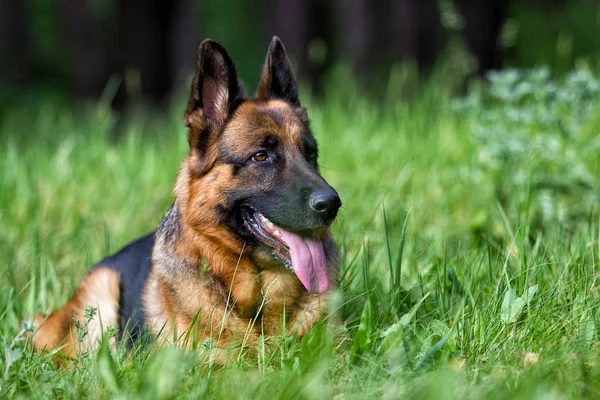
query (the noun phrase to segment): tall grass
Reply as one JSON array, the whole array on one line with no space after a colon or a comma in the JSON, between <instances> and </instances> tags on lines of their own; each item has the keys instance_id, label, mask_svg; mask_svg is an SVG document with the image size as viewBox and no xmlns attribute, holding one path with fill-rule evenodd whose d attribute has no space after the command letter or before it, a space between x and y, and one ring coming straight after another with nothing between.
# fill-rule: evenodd
<instances>
[{"instance_id":1,"label":"tall grass","mask_svg":"<svg viewBox=\"0 0 600 400\"><path fill-rule=\"evenodd\" d=\"M260 357L238 360L222 368L206 364L197 354L170 347L111 348L104 343L97 354L87 354L67 368L55 368L47 355L33 354L26 343L22 322L32 315L54 309L66 301L90 265L135 238L153 229L172 200L171 187L187 146L180 104L164 119L145 114L121 126L102 103L89 108L82 116L50 101L9 111L0 123L1 202L0 267L0 397L267 398L524 398L596 398L600 397L599 292L600 223L593 200L570 215L568 224L552 220L536 226L533 189L522 176L540 176L540 159L520 153L518 174L512 166L491 167L479 158L486 149L500 148L507 138L496 134L481 142L486 113L505 111L507 101L471 103L467 111L454 109L447 93L434 85L409 100L389 100L382 106L363 99L349 88L330 93L325 103L306 104L319 145L322 174L339 192L345 205L333 229L342 253L340 286L325 323L303 338L265 338L259 347ZM564 140L565 151L598 134L599 96L595 93L578 100L590 110L581 124L583 135ZM594 183L600 176L597 158L581 151L561 159L559 148L555 159L545 160L544 172L568 171L570 156L586 167ZM561 191L547 196L580 196L580 185L563 174ZM530 122L543 146L546 125L534 119ZM541 107L534 97L525 107ZM500 115L494 128L506 127ZM594 185L585 193L597 194Z\"/></svg>"}]
</instances>

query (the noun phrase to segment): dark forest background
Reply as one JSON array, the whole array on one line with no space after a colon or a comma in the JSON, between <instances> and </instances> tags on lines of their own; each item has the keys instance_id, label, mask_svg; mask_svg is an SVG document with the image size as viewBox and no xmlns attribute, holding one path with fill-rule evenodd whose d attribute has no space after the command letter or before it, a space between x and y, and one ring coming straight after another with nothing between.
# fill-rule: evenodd
<instances>
[{"instance_id":1,"label":"dark forest background","mask_svg":"<svg viewBox=\"0 0 600 400\"><path fill-rule=\"evenodd\" d=\"M68 0L0 0L0 111L17 103L34 99L42 94L66 100L97 99L105 92L116 110L132 102L163 106L173 91L185 87L194 66L196 49L203 38L209 37L220 41L230 52L249 91L253 89L271 35L279 35L287 46L298 74L317 97L325 92L327 74L340 65L347 66L364 92L376 96L386 87L394 68L402 66L417 83L424 80L440 64L452 60L461 65L448 78L464 82L503 66L523 66L548 65L559 75L581 62L597 68L600 54L600 0L344 0Z\"/></svg>"}]
</instances>

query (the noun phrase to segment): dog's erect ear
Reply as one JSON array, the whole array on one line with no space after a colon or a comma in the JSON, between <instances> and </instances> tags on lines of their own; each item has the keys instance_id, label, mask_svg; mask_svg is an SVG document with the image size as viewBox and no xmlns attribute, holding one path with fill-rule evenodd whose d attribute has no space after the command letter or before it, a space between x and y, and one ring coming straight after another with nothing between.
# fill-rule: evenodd
<instances>
[{"instance_id":1,"label":"dog's erect ear","mask_svg":"<svg viewBox=\"0 0 600 400\"><path fill-rule=\"evenodd\" d=\"M237 74L234 64L224 48L216 41L205 39L198 49L197 71L193 81L190 95L184 119L186 126L190 127L195 122L201 125L201 130L222 125L244 98L244 93Z\"/></svg>"},{"instance_id":2,"label":"dog's erect ear","mask_svg":"<svg viewBox=\"0 0 600 400\"><path fill-rule=\"evenodd\" d=\"M256 101L264 101L276 99L280 99L288 102L295 106L300 106L298 95L297 85L290 61L287 56L284 45L278 37L274 35L269 47L261 79L256 92Z\"/></svg>"}]
</instances>

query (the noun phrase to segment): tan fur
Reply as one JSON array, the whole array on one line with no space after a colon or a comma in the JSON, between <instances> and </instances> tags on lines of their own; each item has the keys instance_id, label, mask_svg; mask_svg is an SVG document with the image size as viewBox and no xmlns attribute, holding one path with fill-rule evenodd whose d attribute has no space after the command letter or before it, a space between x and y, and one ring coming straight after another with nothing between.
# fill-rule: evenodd
<instances>
[{"instance_id":1,"label":"tan fur","mask_svg":"<svg viewBox=\"0 0 600 400\"><path fill-rule=\"evenodd\" d=\"M68 303L47 317L41 314L35 318L36 330L33 336L34 349L38 351L42 350L55 351L58 356L56 359L59 363L66 358L73 358L76 352L95 348L108 326L118 326L119 300L119 276L113 270L98 268L91 272L84 280L75 294ZM85 316L85 311L88 306L96 308L97 314L89 323L87 327L87 335L82 343L77 343L73 318L83 323Z\"/></svg>"},{"instance_id":2,"label":"tan fur","mask_svg":"<svg viewBox=\"0 0 600 400\"><path fill-rule=\"evenodd\" d=\"M284 269L269 257L262 257L259 269L244 251L244 244L234 238L226 226L221 226L215 212L216 208L221 205L228 189L239 184L229 165L216 165L207 173L199 176L194 169L194 151L183 164L175 184L174 193L181 217L181 238L174 245L174 254L195 268L176 274L156 261L147 282L143 300L147 327L160 343L175 343L189 348L210 349L210 356L222 362L225 358L222 350L230 348L239 351L239 343L255 344L259 335L306 334L327 309L327 295L308 295L293 272ZM97 270L86 278L71 301L48 318L35 336L36 349L52 349L64 343L61 353L69 357L73 356L76 348L71 320L73 316L82 319L86 305L99 305L104 326L117 324L118 302L118 277L110 270ZM304 121L284 102L275 100L257 104L248 102L240 106L232 122L219 140L230 141L242 152L266 132L277 133L290 149L297 147ZM117 291L109 294L97 285L101 276L111 280ZM98 327L92 324L87 347L100 337ZM202 278L201 264L209 266L210 275L214 280ZM269 116L268 110L278 112L278 122ZM336 268L332 265L330 281L334 281ZM256 311L260 311L260 318L256 318Z\"/></svg>"},{"instance_id":3,"label":"tan fur","mask_svg":"<svg viewBox=\"0 0 600 400\"><path fill-rule=\"evenodd\" d=\"M244 341L254 343L259 335L297 334L305 335L327 309L327 295L309 295L292 271L287 271L269 257L264 257L259 269L244 251L244 245L232 235L227 227L219 225L215 210L221 205L229 188L245 183L238 182L229 165L214 165L207 174L196 175L194 167L194 151L184 163L175 185L174 193L181 217L182 236L175 245L175 253L188 264L198 266L185 271L185 276L174 276L170 268L161 268L160 263L155 265L147 284L144 300L150 331L166 342L195 337L195 343L185 342L186 347L193 345L200 347L209 337L219 349ZM261 103L248 102L241 104L219 141L229 148L245 153L263 135L276 133L289 149L296 149L306 122L285 102L274 100ZM209 273L219 282L213 282L201 277L200 265L204 262L209 266ZM209 146L204 162L213 157ZM332 265L331 280L335 280L336 267ZM190 135L200 132L191 124ZM277 122L268 112L277 113ZM259 310L259 318L254 317ZM193 335L188 334L193 328Z\"/></svg>"},{"instance_id":4,"label":"tan fur","mask_svg":"<svg viewBox=\"0 0 600 400\"><path fill-rule=\"evenodd\" d=\"M211 271L220 279L226 287L231 289L233 299L241 315L252 316L258 305L260 282L256 279L258 272L255 265L245 257L241 257L243 244L231 237L231 233L223 226L219 226L215 216L215 207L219 206L222 202L223 193L233 180L229 169L224 166L215 169L202 179L192 179L188 169L190 164L185 162L175 187L175 195L183 219L182 223L183 239L177 245L176 254L187 260L191 264L200 266L203 260L211 267Z\"/></svg>"},{"instance_id":5,"label":"tan fur","mask_svg":"<svg viewBox=\"0 0 600 400\"><path fill-rule=\"evenodd\" d=\"M220 211L229 209L228 197L233 188L251 188L254 192L267 193L281 183L277 180L265 181L258 172L251 172L249 182L236 174L235 162L219 162L219 154L224 151L235 159L249 159L248 154L261 150L262 142L275 136L288 164L297 167L280 175L281 180L301 179L305 184L317 186L323 183L314 163L309 165L304 154L305 138L309 131L306 111L300 107L297 99L289 102L271 99L269 89L274 78L271 74L274 61L269 54L255 100L245 100L239 81L230 79L235 72L225 51L216 42L204 41L198 53L198 67L184 119L188 130L189 153L182 165L174 187L175 203L168 228L156 230L152 252L152 265L142 296L145 325L158 342L198 349L210 359L221 363L230 357L239 355L254 347L261 335L305 335L326 311L330 290L323 294L309 294L292 270L287 270L262 247L248 248L226 223ZM74 356L79 347L75 339L72 318L83 319L86 305L97 307L100 315L90 323L88 336L82 347L93 348L102 334L102 327L119 323L119 275L111 270L99 268L88 274L72 299L48 318L38 317L39 330L34 337L35 350L56 350L66 357ZM326 248L330 282L333 289L338 266L337 251L326 227L314 225ZM272 48L276 57L285 56L283 45L274 39ZM249 171L258 171L257 167L250 165Z\"/></svg>"},{"instance_id":6,"label":"tan fur","mask_svg":"<svg viewBox=\"0 0 600 400\"><path fill-rule=\"evenodd\" d=\"M264 102L248 102L244 103L237 109L234 117L220 139L225 145L239 149L240 153L245 152L252 144L256 143L257 138L263 137L266 134L276 134L278 138L290 149L297 148L301 141L301 132L306 129L307 120L302 119L302 114L297 112L291 106L284 102L279 100L271 100Z\"/></svg>"}]
</instances>

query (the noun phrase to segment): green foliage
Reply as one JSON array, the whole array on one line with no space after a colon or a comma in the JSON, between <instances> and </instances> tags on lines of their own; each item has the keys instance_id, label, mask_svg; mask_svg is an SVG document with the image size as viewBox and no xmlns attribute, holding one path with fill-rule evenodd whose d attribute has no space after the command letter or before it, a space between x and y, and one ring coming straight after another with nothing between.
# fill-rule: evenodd
<instances>
[{"instance_id":1,"label":"green foliage","mask_svg":"<svg viewBox=\"0 0 600 400\"><path fill-rule=\"evenodd\" d=\"M598 3L593 1L568 0L554 3L534 1L520 1L510 2L508 14L508 23L505 27L505 33L512 32L513 39L502 43L509 49L507 57L509 65L532 67L543 65L550 65L552 70L560 74L566 73L575 66L585 62L599 66L600 42L596 39L599 27L599 10Z\"/></svg>"},{"instance_id":2,"label":"green foliage","mask_svg":"<svg viewBox=\"0 0 600 400\"><path fill-rule=\"evenodd\" d=\"M27 334L31 334L34 330L33 324L29 321L23 321L21 329L14 339L9 343L6 337L2 335L2 345L4 357L4 369L2 377L0 380L0 392L1 392L3 384L8 380L10 371L13 364L21 359L23 355L23 348L18 346L19 343L24 341Z\"/></svg>"},{"instance_id":3,"label":"green foliage","mask_svg":"<svg viewBox=\"0 0 600 400\"><path fill-rule=\"evenodd\" d=\"M456 104L468 112L474 119L471 130L481 166L490 172L495 185L494 190L503 207L520 212L533 220L536 228L547 229L559 224L568 226L585 221L591 210L598 207L600 184L596 172L600 147L600 119L597 112L600 95L600 82L587 70L579 70L568 73L562 80L553 80L547 67L530 70L513 69L489 74L489 84Z\"/></svg>"},{"instance_id":4,"label":"green foliage","mask_svg":"<svg viewBox=\"0 0 600 400\"><path fill-rule=\"evenodd\" d=\"M232 361L224 367L212 365L197 353L172 347L111 345L117 333L109 326L97 350L66 367L56 368L47 354L34 354L25 342L22 321L65 303L91 264L155 227L172 200L171 189L180 162L187 152L186 134L181 119L182 104L176 105L167 120L144 115L119 128L121 137L115 140L116 118L102 102L81 118L50 100L10 111L0 122L0 256L0 332L4 345L0 346L1 398L298 398L367 397L431 399L460 398L596 398L600 397L599 293L600 221L592 213L572 214L569 230L545 227L533 235L526 205L533 211L541 190L557 203L573 197L576 189L589 194L599 178L592 148L600 107L589 87L592 77L578 72L558 83L549 79L515 100L501 89L539 78L540 71L492 77L492 84L473 97L479 102L458 113L451 109L443 81L434 81L409 101L388 102L383 108L365 100L341 75L333 77L326 102L317 105L305 100L320 147L320 166L325 178L340 192L344 205L332 232L341 248L342 268L339 287L324 322L303 338L264 337L256 356ZM553 83L557 92L573 93L570 101L561 100L546 92ZM536 183L559 181L569 189L562 191ZM86 341L86 321L94 315L90 309L77 336ZM570 170L563 158L571 163L585 167L586 174ZM506 110L533 114L509 120ZM546 140L557 141L556 148L546 149Z\"/></svg>"},{"instance_id":5,"label":"green foliage","mask_svg":"<svg viewBox=\"0 0 600 400\"><path fill-rule=\"evenodd\" d=\"M508 289L504 297L501 310L501 318L504 323L508 324L516 322L525 306L529 303L537 291L539 285L534 285L525 291L521 297L517 297L513 289Z\"/></svg>"}]
</instances>

